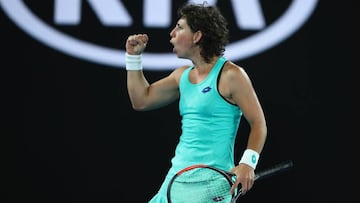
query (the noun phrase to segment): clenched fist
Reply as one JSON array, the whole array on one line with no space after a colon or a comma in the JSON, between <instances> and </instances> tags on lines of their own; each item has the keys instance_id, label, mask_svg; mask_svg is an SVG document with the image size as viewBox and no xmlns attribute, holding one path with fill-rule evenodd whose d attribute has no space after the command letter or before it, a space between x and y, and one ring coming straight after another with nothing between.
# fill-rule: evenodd
<instances>
[{"instance_id":1,"label":"clenched fist","mask_svg":"<svg viewBox=\"0 0 360 203\"><path fill-rule=\"evenodd\" d=\"M127 40L126 43L126 52L130 55L138 55L142 54L142 53L146 47L148 40L148 35L146 34L136 34L134 35L130 35Z\"/></svg>"}]
</instances>

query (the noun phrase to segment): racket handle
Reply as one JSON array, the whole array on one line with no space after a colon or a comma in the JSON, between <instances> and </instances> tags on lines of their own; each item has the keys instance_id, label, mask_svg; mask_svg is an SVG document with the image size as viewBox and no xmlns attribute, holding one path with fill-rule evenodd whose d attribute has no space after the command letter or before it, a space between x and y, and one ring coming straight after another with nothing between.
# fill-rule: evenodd
<instances>
[{"instance_id":1,"label":"racket handle","mask_svg":"<svg viewBox=\"0 0 360 203\"><path fill-rule=\"evenodd\" d=\"M261 170L261 171L256 173L255 176L255 180L259 180L276 174L280 172L282 172L292 167L293 166L293 162L291 160L287 160L287 161L282 162L267 169ZM231 203L236 203L237 199L243 194L241 189L240 187L236 195L232 198Z\"/></svg>"},{"instance_id":2,"label":"racket handle","mask_svg":"<svg viewBox=\"0 0 360 203\"><path fill-rule=\"evenodd\" d=\"M274 175L280 172L282 172L292 167L293 166L293 162L291 160L287 160L287 161L282 162L272 167L261 171L256 173L255 178L255 180L263 179L270 176Z\"/></svg>"}]
</instances>

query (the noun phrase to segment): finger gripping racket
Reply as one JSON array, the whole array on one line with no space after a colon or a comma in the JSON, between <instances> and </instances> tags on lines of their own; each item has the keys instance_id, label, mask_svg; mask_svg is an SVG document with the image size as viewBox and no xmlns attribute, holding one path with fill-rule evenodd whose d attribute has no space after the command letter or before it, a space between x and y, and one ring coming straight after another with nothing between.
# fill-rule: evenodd
<instances>
[{"instance_id":1,"label":"finger gripping racket","mask_svg":"<svg viewBox=\"0 0 360 203\"><path fill-rule=\"evenodd\" d=\"M236 179L235 174L221 169L206 165L199 164L197 165L193 165L185 168L176 173L169 182L167 190L167 198L169 203L235 203L236 201L242 193L240 188L233 195L229 192ZM260 171L255 174L255 180L259 180L285 170L293 166L292 161L285 161L281 163Z\"/></svg>"}]
</instances>

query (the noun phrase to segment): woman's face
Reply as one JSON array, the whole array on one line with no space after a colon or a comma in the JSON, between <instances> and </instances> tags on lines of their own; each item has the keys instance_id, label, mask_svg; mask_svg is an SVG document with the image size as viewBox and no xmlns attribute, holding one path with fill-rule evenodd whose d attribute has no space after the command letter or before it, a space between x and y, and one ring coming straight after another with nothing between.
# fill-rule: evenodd
<instances>
[{"instance_id":1,"label":"woman's face","mask_svg":"<svg viewBox=\"0 0 360 203\"><path fill-rule=\"evenodd\" d=\"M187 58L191 55L191 51L194 46L194 34L189 27L185 18L180 18L182 19L179 19L176 25L172 30L170 33L170 38L171 36L170 43L174 46L173 48L173 52L176 53L179 58Z\"/></svg>"}]
</instances>

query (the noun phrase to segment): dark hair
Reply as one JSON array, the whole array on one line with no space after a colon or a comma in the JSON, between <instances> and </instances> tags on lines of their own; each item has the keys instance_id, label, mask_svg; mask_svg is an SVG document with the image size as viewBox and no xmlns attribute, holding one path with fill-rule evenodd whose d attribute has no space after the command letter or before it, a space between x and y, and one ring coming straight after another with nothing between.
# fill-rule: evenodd
<instances>
[{"instance_id":1,"label":"dark hair","mask_svg":"<svg viewBox=\"0 0 360 203\"><path fill-rule=\"evenodd\" d=\"M193 32L200 31L204 34L198 44L202 49L201 53L200 53L206 62L210 61L211 57L216 56L222 56L224 53L226 44L228 43L228 33L227 22L217 7L213 6L207 6L205 1L203 4L186 4L178 10L178 18L185 18L190 28Z\"/></svg>"}]
</instances>

